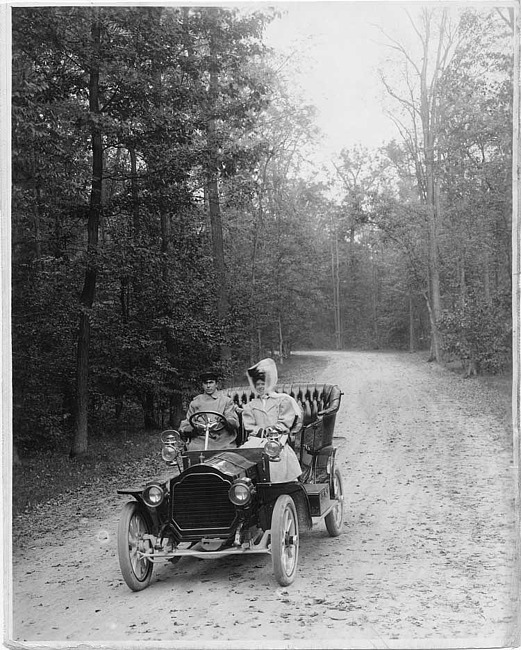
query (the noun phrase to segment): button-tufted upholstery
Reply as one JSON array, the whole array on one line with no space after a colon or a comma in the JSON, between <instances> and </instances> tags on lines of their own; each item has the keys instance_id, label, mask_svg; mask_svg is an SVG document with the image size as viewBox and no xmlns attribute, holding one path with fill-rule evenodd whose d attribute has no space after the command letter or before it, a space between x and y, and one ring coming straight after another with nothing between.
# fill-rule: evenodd
<instances>
[{"instance_id":1,"label":"button-tufted upholstery","mask_svg":"<svg viewBox=\"0 0 521 650\"><path fill-rule=\"evenodd\" d=\"M296 400L302 409L304 418L302 435L306 440L310 439L310 431L314 430L312 446L315 450L332 443L336 414L339 408L342 393L338 385L328 384L306 384L285 384L278 387L277 392L288 394ZM244 405L256 396L249 386L225 388L225 393L232 399L238 408L239 414ZM299 441L298 431L293 431L297 436L297 446Z\"/></svg>"}]
</instances>

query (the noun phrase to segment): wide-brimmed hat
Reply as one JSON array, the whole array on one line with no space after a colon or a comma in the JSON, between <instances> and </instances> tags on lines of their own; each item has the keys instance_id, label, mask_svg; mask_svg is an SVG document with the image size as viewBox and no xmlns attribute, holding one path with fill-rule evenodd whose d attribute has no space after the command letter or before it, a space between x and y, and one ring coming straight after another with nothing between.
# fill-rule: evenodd
<instances>
[{"instance_id":1,"label":"wide-brimmed hat","mask_svg":"<svg viewBox=\"0 0 521 650\"><path fill-rule=\"evenodd\" d=\"M201 382L204 382L209 380L213 380L217 381L221 377L220 376L219 372L212 370L209 370L202 372L199 377Z\"/></svg>"},{"instance_id":2,"label":"wide-brimmed hat","mask_svg":"<svg viewBox=\"0 0 521 650\"><path fill-rule=\"evenodd\" d=\"M247 375L250 386L254 389L255 382L261 379L265 382L265 388L267 393L273 390L277 384L278 378L277 368L275 363L272 358L267 358L260 361L253 366L247 369Z\"/></svg>"}]
</instances>

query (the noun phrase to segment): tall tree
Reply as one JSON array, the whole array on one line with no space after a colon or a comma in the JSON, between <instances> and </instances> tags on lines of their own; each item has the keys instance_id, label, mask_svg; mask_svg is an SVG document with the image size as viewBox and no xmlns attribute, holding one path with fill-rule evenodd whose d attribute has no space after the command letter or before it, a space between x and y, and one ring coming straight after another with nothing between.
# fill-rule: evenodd
<instances>
[{"instance_id":1,"label":"tall tree","mask_svg":"<svg viewBox=\"0 0 521 650\"><path fill-rule=\"evenodd\" d=\"M393 119L400 129L414 165L420 197L425 207L427 235L428 278L425 294L431 322L431 358L440 361L442 353L442 345L438 324L442 309L440 282L439 233L441 216L439 166L437 147L440 125L444 117L440 113L440 80L450 61L456 46L456 30L447 9L423 8L416 22L411 16L410 21L420 45L419 59L401 43L389 36L390 47L398 53L404 66L404 91L395 88L383 74L381 78L390 96L399 102L409 119L408 123L395 115Z\"/></svg>"},{"instance_id":2,"label":"tall tree","mask_svg":"<svg viewBox=\"0 0 521 650\"><path fill-rule=\"evenodd\" d=\"M224 240L221 192L220 185L223 179L234 175L242 157L240 141L243 135L253 128L256 116L266 102L266 89L264 81L257 71L264 51L261 38L265 23L270 18L266 12L246 12L213 7L205 9L194 9L189 12L187 25L194 39L191 54L193 63L199 70L198 92L200 99L200 117L204 142L201 146L202 154L201 163L202 179L208 212L211 235L213 265L215 276L215 301L220 331L226 333L229 329L229 285L226 266L226 244ZM221 362L228 363L231 355L229 344L223 340L220 346Z\"/></svg>"},{"instance_id":3,"label":"tall tree","mask_svg":"<svg viewBox=\"0 0 521 650\"><path fill-rule=\"evenodd\" d=\"M94 302L98 272L98 253L99 233L102 204L103 174L103 152L100 116L100 74L101 64L100 57L102 30L100 15L101 8L93 8L90 28L91 50L87 56L88 66L88 93L92 156L92 174L87 226L87 259L84 283L80 298L80 308L77 353L77 378L75 411L76 419L74 436L70 455L75 456L86 453L88 445L88 411L89 387L88 383L91 328L91 312Z\"/></svg>"},{"instance_id":4,"label":"tall tree","mask_svg":"<svg viewBox=\"0 0 521 650\"><path fill-rule=\"evenodd\" d=\"M206 188L212 237L212 246L214 270L217 289L217 311L219 322L224 327L229 314L229 303L223 237L219 188L219 139L217 134L216 113L219 90L219 72L217 36L213 29L209 36L209 79L207 129L208 159L206 172L207 180ZM231 357L231 350L228 344L223 344L220 351L221 361L228 362ZM209 11L214 19L218 18L219 9L210 7Z\"/></svg>"}]
</instances>

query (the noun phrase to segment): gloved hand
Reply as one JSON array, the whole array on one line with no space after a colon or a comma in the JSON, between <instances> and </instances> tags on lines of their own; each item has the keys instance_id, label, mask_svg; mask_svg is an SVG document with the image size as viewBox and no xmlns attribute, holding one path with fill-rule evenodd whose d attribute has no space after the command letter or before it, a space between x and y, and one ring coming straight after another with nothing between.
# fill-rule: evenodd
<instances>
[{"instance_id":1,"label":"gloved hand","mask_svg":"<svg viewBox=\"0 0 521 650\"><path fill-rule=\"evenodd\" d=\"M190 431L185 431L181 432L181 436L184 441L187 442L191 441L193 438L197 437L198 434L197 430L193 429Z\"/></svg>"},{"instance_id":2,"label":"gloved hand","mask_svg":"<svg viewBox=\"0 0 521 650\"><path fill-rule=\"evenodd\" d=\"M183 447L185 451L187 448L187 443L188 443L190 439L186 433L184 432L180 432L180 437L181 441L184 443Z\"/></svg>"}]
</instances>

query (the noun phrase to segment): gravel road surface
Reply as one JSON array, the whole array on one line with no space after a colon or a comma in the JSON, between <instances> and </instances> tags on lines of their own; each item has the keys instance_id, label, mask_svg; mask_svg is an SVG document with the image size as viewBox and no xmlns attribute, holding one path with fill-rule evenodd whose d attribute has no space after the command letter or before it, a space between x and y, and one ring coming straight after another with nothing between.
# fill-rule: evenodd
<instances>
[{"instance_id":1,"label":"gravel road surface","mask_svg":"<svg viewBox=\"0 0 521 650\"><path fill-rule=\"evenodd\" d=\"M122 485L122 477L114 477L113 490L105 494L94 485L37 508L28 527L24 514L13 521L12 640L24 647L74 647L82 643L99 647L242 648L399 648L498 647L517 644L519 572L516 557L515 490L511 427L496 404L494 391L407 353L317 352L304 355L306 374L300 380L336 382L345 393L336 423L335 436L346 495L345 529L339 538L329 538L323 524L302 536L298 575L292 586L281 588L273 578L270 557L260 555L219 560L182 559L177 565L157 565L151 586L141 593L130 592L119 572L115 535L119 514L126 498L114 493ZM124 484L140 483L139 477L128 477Z\"/></svg>"}]
</instances>

